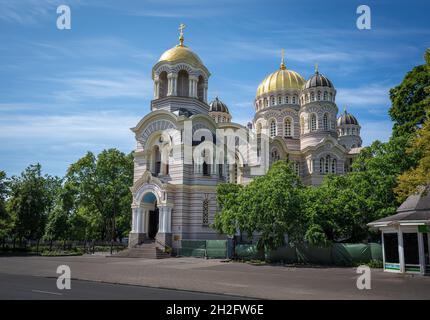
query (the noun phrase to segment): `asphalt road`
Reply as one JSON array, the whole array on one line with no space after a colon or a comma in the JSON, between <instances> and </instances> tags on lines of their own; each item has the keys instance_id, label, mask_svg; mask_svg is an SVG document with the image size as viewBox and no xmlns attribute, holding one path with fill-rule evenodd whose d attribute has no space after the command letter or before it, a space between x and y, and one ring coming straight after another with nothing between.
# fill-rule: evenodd
<instances>
[{"instance_id":1,"label":"asphalt road","mask_svg":"<svg viewBox=\"0 0 430 320\"><path fill-rule=\"evenodd\" d=\"M87 281L77 280L71 280L71 290L58 290L56 284L57 279L53 277L52 278L22 275L16 275L0 273L0 299L5 300L30 300L68 300L72 299L115 300L123 299L142 300L228 300L241 299L239 297L179 290L169 289L151 288L147 287Z\"/></svg>"},{"instance_id":2,"label":"asphalt road","mask_svg":"<svg viewBox=\"0 0 430 320\"><path fill-rule=\"evenodd\" d=\"M65 298L76 299L229 299L237 296L261 299L343 299L430 299L430 277L394 274L377 269L371 269L371 290L358 290L357 285L358 274L356 268L288 266L278 265L253 265L245 263L227 262L214 259L183 258L157 259L116 258L93 255L73 257L44 257L32 256L0 257L0 299L11 299L20 298L43 299ZM64 264L70 267L72 279L72 291L56 291L57 267Z\"/></svg>"}]
</instances>

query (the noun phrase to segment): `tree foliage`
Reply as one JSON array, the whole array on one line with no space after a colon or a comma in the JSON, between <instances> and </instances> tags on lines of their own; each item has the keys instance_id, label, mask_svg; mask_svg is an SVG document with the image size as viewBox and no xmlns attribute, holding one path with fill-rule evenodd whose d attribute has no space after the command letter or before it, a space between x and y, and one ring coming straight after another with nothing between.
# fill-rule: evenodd
<instances>
[{"instance_id":1,"label":"tree foliage","mask_svg":"<svg viewBox=\"0 0 430 320\"><path fill-rule=\"evenodd\" d=\"M45 227L49 213L53 208L55 197L61 185L61 179L47 175L42 176L40 164L28 166L19 177L12 177L10 183L10 198L8 202L8 209L12 216L14 221L14 230L15 234L18 238L33 239L39 239L43 236Z\"/></svg>"},{"instance_id":2,"label":"tree foliage","mask_svg":"<svg viewBox=\"0 0 430 320\"><path fill-rule=\"evenodd\" d=\"M70 166L66 176L65 188L70 192L69 200L74 206L72 222L81 225L85 225L86 235L96 236L98 238L109 240L124 236L128 231L130 227L130 213L131 193L129 188L132 184L133 174L133 164L132 155L127 155L115 149L103 150L97 157L93 153L89 152L75 163ZM83 216L84 213L91 216Z\"/></svg>"},{"instance_id":3,"label":"tree foliage","mask_svg":"<svg viewBox=\"0 0 430 320\"><path fill-rule=\"evenodd\" d=\"M392 105L389 111L389 114L394 122L393 133L393 137L403 136L415 132L415 130L421 127L424 122L426 117L425 110L430 104L430 49L427 49L425 53L425 64L417 66L407 73L401 84L390 90L390 97Z\"/></svg>"},{"instance_id":4,"label":"tree foliage","mask_svg":"<svg viewBox=\"0 0 430 320\"><path fill-rule=\"evenodd\" d=\"M13 225L11 217L9 213L6 208L6 201L8 194L7 179L6 174L4 171L0 171L0 238L4 238L10 235Z\"/></svg>"},{"instance_id":5,"label":"tree foliage","mask_svg":"<svg viewBox=\"0 0 430 320\"><path fill-rule=\"evenodd\" d=\"M418 191L418 188L430 184L430 116L428 116L422 128L418 130L416 135L406 152L409 157L418 153L422 156L418 161L416 166L402 173L398 178L398 185L395 189L399 201L403 201L408 196ZM430 114L430 107L428 110L428 114Z\"/></svg>"},{"instance_id":6,"label":"tree foliage","mask_svg":"<svg viewBox=\"0 0 430 320\"><path fill-rule=\"evenodd\" d=\"M233 234L237 229L251 236L258 233L258 245L262 247L275 248L284 244L285 234L288 234L291 241L299 240L301 233L300 227L302 224L301 205L302 201L301 194L302 186L298 177L292 169L290 164L284 161L278 161L273 165L265 176L257 177L248 185L244 187L229 185L223 185L216 190L219 191L218 200L222 210L216 215L214 227L219 231Z\"/></svg>"}]
</instances>

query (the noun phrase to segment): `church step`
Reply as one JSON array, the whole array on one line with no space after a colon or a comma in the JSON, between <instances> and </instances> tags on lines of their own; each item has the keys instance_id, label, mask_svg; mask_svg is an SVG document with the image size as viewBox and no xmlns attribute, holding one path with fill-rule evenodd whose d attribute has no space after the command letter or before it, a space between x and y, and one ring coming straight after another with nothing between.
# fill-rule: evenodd
<instances>
[{"instance_id":1,"label":"church step","mask_svg":"<svg viewBox=\"0 0 430 320\"><path fill-rule=\"evenodd\" d=\"M125 257L138 258L155 259L159 259L171 257L169 256L171 255L154 246L147 246L145 245L143 246L140 245L135 247L123 250L112 256L117 257Z\"/></svg>"}]
</instances>

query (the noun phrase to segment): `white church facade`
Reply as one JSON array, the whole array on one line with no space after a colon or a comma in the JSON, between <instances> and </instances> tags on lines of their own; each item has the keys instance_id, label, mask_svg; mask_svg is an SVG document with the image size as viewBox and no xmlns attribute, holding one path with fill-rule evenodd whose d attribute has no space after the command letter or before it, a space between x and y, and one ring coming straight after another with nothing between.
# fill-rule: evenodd
<instances>
[{"instance_id":1,"label":"white church facade","mask_svg":"<svg viewBox=\"0 0 430 320\"><path fill-rule=\"evenodd\" d=\"M128 239L131 247L150 239L163 246L171 246L174 250L180 247L181 240L202 239L226 239L210 228L217 210L216 195L216 185L227 182L247 184L255 177L266 173L272 163L278 160L288 159L305 185L319 185L326 174L342 174L349 170L353 159L361 149L360 125L354 116L343 110L339 117L336 103L336 90L332 82L317 70L307 81L298 73L286 68L283 58L279 69L267 76L258 87L254 103L255 109L254 119L245 126L233 122L228 106L217 97L208 104L208 88L210 73L196 53L184 45L183 30L181 26L180 43L162 54L152 70L154 93L150 113L143 117L133 129L137 144L134 154L134 182L132 188L132 229ZM227 136L234 134L234 138L226 142ZM214 149L214 145L223 147Z\"/></svg>"}]
</instances>

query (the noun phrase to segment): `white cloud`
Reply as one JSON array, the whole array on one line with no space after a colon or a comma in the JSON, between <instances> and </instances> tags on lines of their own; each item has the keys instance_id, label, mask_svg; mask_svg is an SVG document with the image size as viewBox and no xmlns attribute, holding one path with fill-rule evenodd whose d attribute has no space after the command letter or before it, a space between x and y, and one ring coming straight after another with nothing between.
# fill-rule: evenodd
<instances>
[{"instance_id":1,"label":"white cloud","mask_svg":"<svg viewBox=\"0 0 430 320\"><path fill-rule=\"evenodd\" d=\"M336 88L337 92L336 99L338 104L340 105L355 106L359 105L364 106L372 106L379 105L385 108L390 105L389 95L389 91L392 86L380 85L374 84L376 85L363 86L355 88Z\"/></svg>"},{"instance_id":2,"label":"white cloud","mask_svg":"<svg viewBox=\"0 0 430 320\"><path fill-rule=\"evenodd\" d=\"M92 112L88 113L63 115L52 115L48 116L38 115L13 115L3 116L0 120L0 141L4 142L22 138L31 139L31 143L48 144L54 141L61 143L65 142L72 143L97 143L97 141L108 141L112 139L116 141L123 139L126 140L133 140L131 131L128 129L135 125L139 120L139 116L133 115L122 114L118 112Z\"/></svg>"},{"instance_id":3,"label":"white cloud","mask_svg":"<svg viewBox=\"0 0 430 320\"><path fill-rule=\"evenodd\" d=\"M373 141L378 140L384 142L388 141L391 135L393 123L388 120L380 121L366 121L360 121L361 129L361 136L363 140L363 146L369 146Z\"/></svg>"},{"instance_id":4,"label":"white cloud","mask_svg":"<svg viewBox=\"0 0 430 320\"><path fill-rule=\"evenodd\" d=\"M1 10L0 11L0 20L11 23L15 23L23 25L34 24L41 20L47 19L51 16L55 18L57 15L56 10L57 6L64 4L64 0L18 0L20 1L12 0L1 0L0 3ZM80 1L70 1L66 4L71 5L77 5Z\"/></svg>"},{"instance_id":5,"label":"white cloud","mask_svg":"<svg viewBox=\"0 0 430 320\"><path fill-rule=\"evenodd\" d=\"M60 85L61 89L54 92L55 97L62 101L73 101L89 99L130 98L147 99L151 97L153 88L152 80L144 76L141 72L125 69L119 69L100 68L96 69L88 69L81 72L73 73L66 75L62 78L52 78L46 79Z\"/></svg>"}]
</instances>

